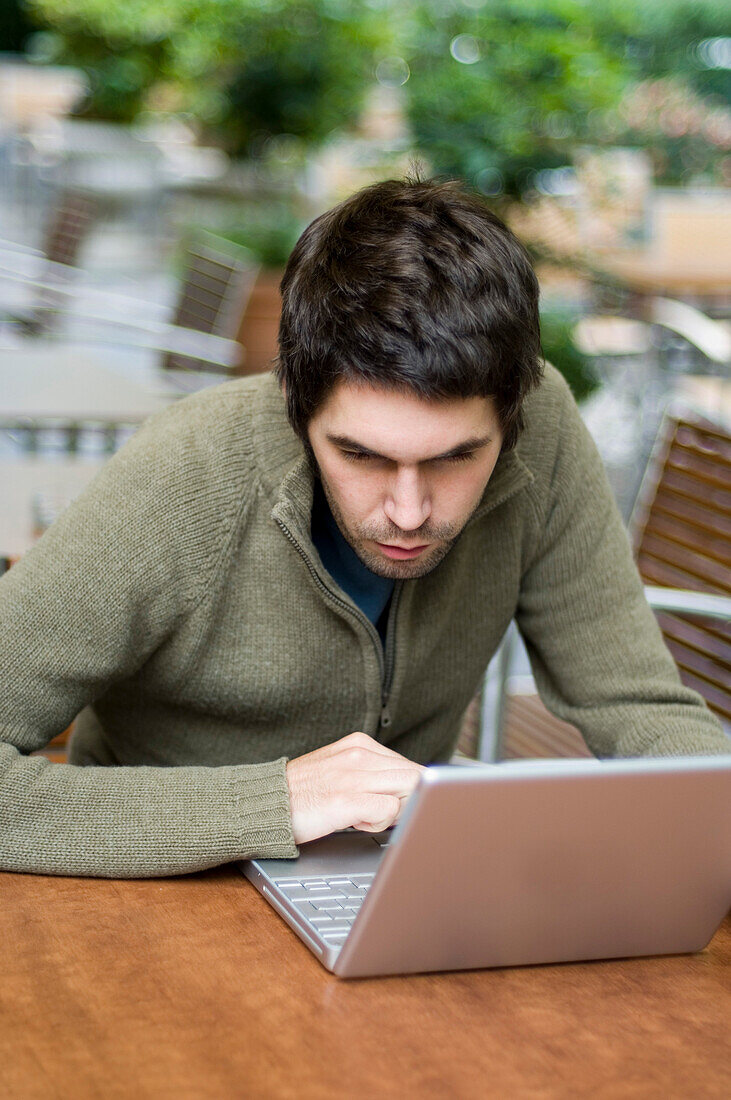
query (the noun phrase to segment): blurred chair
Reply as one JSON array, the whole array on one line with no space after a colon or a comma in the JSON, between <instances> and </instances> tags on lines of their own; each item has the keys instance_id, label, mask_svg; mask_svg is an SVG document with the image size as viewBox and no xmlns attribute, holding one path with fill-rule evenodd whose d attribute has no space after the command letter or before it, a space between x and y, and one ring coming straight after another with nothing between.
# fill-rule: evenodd
<instances>
[{"instance_id":1,"label":"blurred chair","mask_svg":"<svg viewBox=\"0 0 731 1100\"><path fill-rule=\"evenodd\" d=\"M0 297L0 314L6 324L11 323L25 332L38 335L52 327L56 316L55 310L63 303L63 295L59 291L73 284L79 274L77 263L81 249L91 230L98 213L97 200L82 191L68 190L62 192L51 210L45 227L41 249L37 250L24 247L14 242L0 239L0 279L4 272L7 277L2 281L3 293Z\"/></svg>"},{"instance_id":2,"label":"blurred chair","mask_svg":"<svg viewBox=\"0 0 731 1100\"><path fill-rule=\"evenodd\" d=\"M164 221L163 214L168 188L169 173L163 155L156 142L146 140L131 126L105 121L73 117L54 120L54 125L35 128L31 136L37 155L52 168L52 176L62 187L79 189L93 195L107 217L124 216L125 220L135 222L149 239L157 239Z\"/></svg>"},{"instance_id":3,"label":"blurred chair","mask_svg":"<svg viewBox=\"0 0 731 1100\"><path fill-rule=\"evenodd\" d=\"M591 398L586 409L586 418L606 463L622 515L627 519L639 488L640 472L645 469L659 428L668 390L677 386L679 378L694 375L710 379L728 377L731 366L731 324L710 318L685 302L656 297L644 300L644 321L620 316L595 315L582 318L574 328L573 339L580 352L594 359L596 372L603 384L601 391ZM612 418L614 431L609 432L606 405L616 405L616 419Z\"/></svg>"},{"instance_id":4,"label":"blurred chair","mask_svg":"<svg viewBox=\"0 0 731 1100\"><path fill-rule=\"evenodd\" d=\"M132 347L148 349L159 353L159 368L185 388L195 385L202 373L228 374L243 364L245 350L234 338L258 269L247 250L235 244L204 234L187 251L184 271L171 321L150 316L151 303L126 296L99 291L87 285L61 288L54 283L25 278L35 290L52 291L56 294L53 305L46 308L57 321L66 320L66 331L61 333L59 324L52 326L51 336L85 345L110 345L117 348ZM0 259L0 278L18 280L17 276L4 269Z\"/></svg>"},{"instance_id":5,"label":"blurred chair","mask_svg":"<svg viewBox=\"0 0 731 1100\"><path fill-rule=\"evenodd\" d=\"M691 351L691 356L685 355L681 361L681 369L693 370L698 361L698 352L702 358L699 364L706 368L710 365L726 373L731 366L731 324L725 321L713 319L687 303L663 297L656 297L649 300L647 307L647 319L652 324L666 330L683 340L679 350L684 351L683 344ZM673 366L672 345L666 349L665 359L670 358L669 366Z\"/></svg>"},{"instance_id":6,"label":"blurred chair","mask_svg":"<svg viewBox=\"0 0 731 1100\"><path fill-rule=\"evenodd\" d=\"M726 726L731 729L731 435L726 427L676 412L669 412L665 418L630 521L636 559L650 605L655 609L666 642L678 666L682 681L700 693ZM579 729L552 716L538 696L532 678L510 676L518 631L513 621L487 671L479 704L473 704L457 750L485 761L520 757L591 756Z\"/></svg>"},{"instance_id":7,"label":"blurred chair","mask_svg":"<svg viewBox=\"0 0 731 1100\"><path fill-rule=\"evenodd\" d=\"M223 242L215 246L201 242L188 249L186 274L177 302L172 323L179 328L190 329L234 340L250 293L255 281L258 269L252 262L249 252L234 245L224 248ZM169 351L164 354L161 365L165 371L190 371L203 368L215 369L216 364L203 363L177 352ZM238 343L234 361L233 366L238 366L243 362L244 350Z\"/></svg>"},{"instance_id":8,"label":"blurred chair","mask_svg":"<svg viewBox=\"0 0 731 1100\"><path fill-rule=\"evenodd\" d=\"M645 311L646 319L641 321L619 316L594 315L582 318L575 327L573 337L575 344L582 353L600 360L615 360L650 354L657 343L653 338L652 326L672 332L702 355L708 366L724 368L731 366L731 324L725 321L712 319L696 308L684 302L662 297L649 298ZM660 354L659 362L660 368L668 368Z\"/></svg>"}]
</instances>

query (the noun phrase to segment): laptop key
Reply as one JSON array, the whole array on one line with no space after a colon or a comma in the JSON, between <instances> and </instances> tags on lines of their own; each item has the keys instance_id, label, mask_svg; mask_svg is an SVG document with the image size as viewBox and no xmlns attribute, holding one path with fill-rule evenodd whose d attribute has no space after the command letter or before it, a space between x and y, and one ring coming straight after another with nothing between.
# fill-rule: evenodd
<instances>
[{"instance_id":1,"label":"laptop key","mask_svg":"<svg viewBox=\"0 0 731 1100\"><path fill-rule=\"evenodd\" d=\"M319 916L324 916L316 907L307 901L304 901L297 904L297 911L310 920Z\"/></svg>"}]
</instances>

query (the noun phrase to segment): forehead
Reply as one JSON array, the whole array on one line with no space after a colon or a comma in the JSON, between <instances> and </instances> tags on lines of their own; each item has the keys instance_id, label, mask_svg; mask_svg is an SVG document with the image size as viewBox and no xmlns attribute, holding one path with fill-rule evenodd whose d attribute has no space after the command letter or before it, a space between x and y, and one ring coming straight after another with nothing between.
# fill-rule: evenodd
<instances>
[{"instance_id":1,"label":"forehead","mask_svg":"<svg viewBox=\"0 0 731 1100\"><path fill-rule=\"evenodd\" d=\"M436 454L453 448L471 438L489 435L500 438L499 421L494 399L485 397L449 398L437 400L422 398L412 392L372 386L340 380L310 422L310 431L318 436L331 435L345 436L370 450L403 461L418 461L420 456Z\"/></svg>"}]
</instances>

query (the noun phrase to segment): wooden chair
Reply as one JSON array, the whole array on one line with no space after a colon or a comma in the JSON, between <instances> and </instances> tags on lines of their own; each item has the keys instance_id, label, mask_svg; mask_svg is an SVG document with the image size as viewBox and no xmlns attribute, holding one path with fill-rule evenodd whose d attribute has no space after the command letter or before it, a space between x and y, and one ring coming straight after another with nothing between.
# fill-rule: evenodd
<instances>
[{"instance_id":1,"label":"wooden chair","mask_svg":"<svg viewBox=\"0 0 731 1100\"><path fill-rule=\"evenodd\" d=\"M731 434L721 426L689 415L666 418L659 437L657 449L640 490L631 523L634 548L640 574L647 584L731 597ZM716 619L694 618L691 622L670 612L658 612L659 623L684 683L702 694L710 707L725 721L731 721L731 626Z\"/></svg>"},{"instance_id":2,"label":"wooden chair","mask_svg":"<svg viewBox=\"0 0 731 1100\"><path fill-rule=\"evenodd\" d=\"M61 194L48 220L43 251L47 261L53 264L77 265L81 247L89 235L98 214L98 202L93 196L81 191L67 190Z\"/></svg>"},{"instance_id":3,"label":"wooden chair","mask_svg":"<svg viewBox=\"0 0 731 1100\"><path fill-rule=\"evenodd\" d=\"M243 365L246 349L235 339L240 320L258 271L247 249L208 234L201 234L199 239L187 249L185 269L171 318L165 307L124 295L98 290L88 285L83 286L83 300L77 287L61 286L59 282L11 273L0 255L0 280L19 280L32 287L36 293L51 292L54 301L49 310L73 322L72 335L55 327L49 338L83 345L88 360L88 348L96 345L151 350L159 353L158 366L178 390L188 391L210 383L204 375L237 373Z\"/></svg>"},{"instance_id":4,"label":"wooden chair","mask_svg":"<svg viewBox=\"0 0 731 1100\"><path fill-rule=\"evenodd\" d=\"M202 240L190 247L187 254L186 273L172 319L172 324L179 328L212 334L233 341L236 336L244 308L256 276L256 270L247 252L233 245L229 249L226 242L217 242L215 246ZM165 371L221 370L218 364L194 359L179 352L165 351L160 367ZM234 369L243 363L244 349L240 344L237 358L230 365Z\"/></svg>"},{"instance_id":5,"label":"wooden chair","mask_svg":"<svg viewBox=\"0 0 731 1100\"><path fill-rule=\"evenodd\" d=\"M731 724L731 434L723 427L687 413L666 414L630 522L634 551L650 605L655 608L664 638L677 664L682 682L700 693L723 722ZM510 681L510 661L517 632L514 622L487 673L480 699L467 712L457 751L484 760L530 757L591 756L579 729L552 716L539 698L532 683Z\"/></svg>"},{"instance_id":6,"label":"wooden chair","mask_svg":"<svg viewBox=\"0 0 731 1100\"><path fill-rule=\"evenodd\" d=\"M684 302L656 296L647 303L647 315L649 322L673 333L699 352L706 360L720 368L725 372L731 367L731 324L727 321L713 319L697 309Z\"/></svg>"},{"instance_id":7,"label":"wooden chair","mask_svg":"<svg viewBox=\"0 0 731 1100\"><path fill-rule=\"evenodd\" d=\"M98 203L94 197L81 191L69 189L61 192L48 217L40 250L26 248L9 241L0 241L0 268L6 275L5 285L13 281L14 297L9 302L0 300L0 310L8 321L27 334L39 335L53 328L57 317L57 310L64 300L64 290L73 284L80 273L77 265L81 248L88 237L98 214Z\"/></svg>"}]
</instances>

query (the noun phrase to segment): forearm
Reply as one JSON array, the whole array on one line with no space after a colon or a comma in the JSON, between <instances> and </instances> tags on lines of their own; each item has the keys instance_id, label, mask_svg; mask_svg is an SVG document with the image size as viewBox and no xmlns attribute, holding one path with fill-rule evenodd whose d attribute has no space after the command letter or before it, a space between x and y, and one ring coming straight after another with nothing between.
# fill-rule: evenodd
<instances>
[{"instance_id":1,"label":"forearm","mask_svg":"<svg viewBox=\"0 0 731 1100\"><path fill-rule=\"evenodd\" d=\"M516 617L528 649L539 692L550 711L577 726L597 756L714 754L731 752L731 742L699 695L684 685L647 601L631 551L628 536L616 507L599 456L574 407L568 405L563 429L569 442L560 453L552 481L552 494L536 500L536 512L544 505L538 551L524 575Z\"/></svg>"},{"instance_id":2,"label":"forearm","mask_svg":"<svg viewBox=\"0 0 731 1100\"><path fill-rule=\"evenodd\" d=\"M81 767L51 763L44 758L23 756L10 744L0 743L0 870L62 875L114 877L153 877L193 872L230 861L251 857L292 858L298 854L293 836L284 758L260 764L219 767Z\"/></svg>"},{"instance_id":3,"label":"forearm","mask_svg":"<svg viewBox=\"0 0 731 1100\"><path fill-rule=\"evenodd\" d=\"M731 739L725 734L719 721L699 696L681 683L673 666L662 660L655 676L635 676L631 669L626 669L622 686L610 679L594 685L589 697L559 692L552 678L538 656L532 653L533 670L541 696L549 709L560 718L577 726L593 752L599 757L619 757L708 754L731 754ZM653 641L646 656L657 643Z\"/></svg>"}]
</instances>

